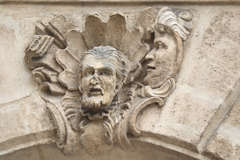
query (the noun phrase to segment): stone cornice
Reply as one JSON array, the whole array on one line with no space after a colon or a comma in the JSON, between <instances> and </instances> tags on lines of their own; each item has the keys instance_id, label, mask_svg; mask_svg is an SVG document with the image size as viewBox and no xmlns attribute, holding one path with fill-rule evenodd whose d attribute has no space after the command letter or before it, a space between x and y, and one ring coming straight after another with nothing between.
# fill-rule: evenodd
<instances>
[{"instance_id":1,"label":"stone cornice","mask_svg":"<svg viewBox=\"0 0 240 160\"><path fill-rule=\"evenodd\" d=\"M196 4L205 3L212 3L229 4L233 4L240 3L240 0L0 0L0 4L3 3L192 3Z\"/></svg>"}]
</instances>

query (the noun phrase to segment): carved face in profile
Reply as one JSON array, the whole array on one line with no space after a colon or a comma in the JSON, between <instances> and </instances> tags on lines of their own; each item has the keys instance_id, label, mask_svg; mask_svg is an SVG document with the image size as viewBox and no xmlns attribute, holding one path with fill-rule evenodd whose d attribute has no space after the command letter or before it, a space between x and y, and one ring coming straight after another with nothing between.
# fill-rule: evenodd
<instances>
[{"instance_id":1,"label":"carved face in profile","mask_svg":"<svg viewBox=\"0 0 240 160\"><path fill-rule=\"evenodd\" d=\"M154 46L152 50L146 55L143 66L145 67L147 73L145 78L144 79L144 83L149 85L153 88L158 87L171 75L172 69L173 67L174 69L176 55L177 53L177 46L175 38L173 33L170 29L163 25L159 25L155 31L154 34L155 35L154 40Z\"/></svg>"}]
</instances>

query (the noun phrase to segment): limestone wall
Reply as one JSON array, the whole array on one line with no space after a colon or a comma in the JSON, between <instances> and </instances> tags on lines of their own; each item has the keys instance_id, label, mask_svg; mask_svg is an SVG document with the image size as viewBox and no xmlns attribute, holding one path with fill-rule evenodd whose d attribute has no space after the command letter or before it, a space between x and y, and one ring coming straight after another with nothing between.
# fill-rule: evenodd
<instances>
[{"instance_id":1,"label":"limestone wall","mask_svg":"<svg viewBox=\"0 0 240 160\"><path fill-rule=\"evenodd\" d=\"M190 159L209 160L213 159L234 160L240 159L240 120L239 116L240 108L239 98L240 94L240 6L239 1L213 0L167 0L163 1L155 0L148 1L144 0L124 1L105 0L101 1L81 0L74 1L56 0L36 0L5 1L1 0L0 5L0 117L0 160L21 160L84 159L150 159L169 160ZM167 100L163 109L154 106L146 108L138 119L138 126L143 132L142 136L138 137L129 136L134 146L130 149L122 150L117 146L109 153L105 153L91 157L83 151L67 156L58 150L54 143L56 139L56 128L51 121L38 92L38 86L33 80L24 62L25 49L32 39L36 22L54 15L63 15L71 20L82 31L86 15L90 13L97 13L104 17L116 12L128 15L128 28L133 27L136 21L135 13L149 7L160 8L164 6L174 8L191 10L193 17L193 29L191 35L184 45L184 59L177 78L176 88Z\"/></svg>"}]
</instances>

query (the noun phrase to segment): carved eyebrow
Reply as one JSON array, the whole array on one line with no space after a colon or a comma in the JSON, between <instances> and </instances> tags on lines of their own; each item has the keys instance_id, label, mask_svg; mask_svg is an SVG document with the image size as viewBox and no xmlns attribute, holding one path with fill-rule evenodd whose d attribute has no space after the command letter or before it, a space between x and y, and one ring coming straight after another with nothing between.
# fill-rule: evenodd
<instances>
[{"instance_id":1,"label":"carved eyebrow","mask_svg":"<svg viewBox=\"0 0 240 160\"><path fill-rule=\"evenodd\" d=\"M85 72L83 71L90 70L95 70L96 69L96 70L105 71L109 71L113 73L114 71L112 67L108 66L106 66L95 69L97 68L92 67L94 66L86 65L86 67L84 67L82 71Z\"/></svg>"},{"instance_id":2,"label":"carved eyebrow","mask_svg":"<svg viewBox=\"0 0 240 160\"><path fill-rule=\"evenodd\" d=\"M86 67L83 68L87 69L94 69L94 67L87 64Z\"/></svg>"},{"instance_id":3,"label":"carved eyebrow","mask_svg":"<svg viewBox=\"0 0 240 160\"><path fill-rule=\"evenodd\" d=\"M113 72L115 71L111 68L113 67L106 66L104 67L102 67L97 70L105 70Z\"/></svg>"},{"instance_id":4,"label":"carved eyebrow","mask_svg":"<svg viewBox=\"0 0 240 160\"><path fill-rule=\"evenodd\" d=\"M161 40L157 40L153 42L155 43L159 43L160 42L164 44L165 44L165 42Z\"/></svg>"},{"instance_id":5,"label":"carved eyebrow","mask_svg":"<svg viewBox=\"0 0 240 160\"><path fill-rule=\"evenodd\" d=\"M161 47L167 48L167 43L161 40L157 40L153 43L155 44L159 43L163 46Z\"/></svg>"},{"instance_id":6,"label":"carved eyebrow","mask_svg":"<svg viewBox=\"0 0 240 160\"><path fill-rule=\"evenodd\" d=\"M89 65L85 66L87 67L83 67L81 72L84 74L85 73L90 71L94 71L94 67L93 67Z\"/></svg>"}]
</instances>

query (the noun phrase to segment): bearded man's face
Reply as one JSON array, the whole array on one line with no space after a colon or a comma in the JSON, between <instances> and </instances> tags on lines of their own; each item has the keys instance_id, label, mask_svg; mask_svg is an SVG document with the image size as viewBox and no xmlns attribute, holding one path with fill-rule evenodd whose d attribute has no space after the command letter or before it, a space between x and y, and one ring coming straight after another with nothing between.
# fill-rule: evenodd
<instances>
[{"instance_id":1,"label":"bearded man's face","mask_svg":"<svg viewBox=\"0 0 240 160\"><path fill-rule=\"evenodd\" d=\"M110 105L112 105L111 104L116 93L117 78L116 74L115 63L113 59L110 60L106 58L106 59L96 57L96 56L89 54L84 57L84 58L82 62L82 73L80 82L82 94L82 106L87 109L91 111L96 112Z\"/></svg>"}]
</instances>

